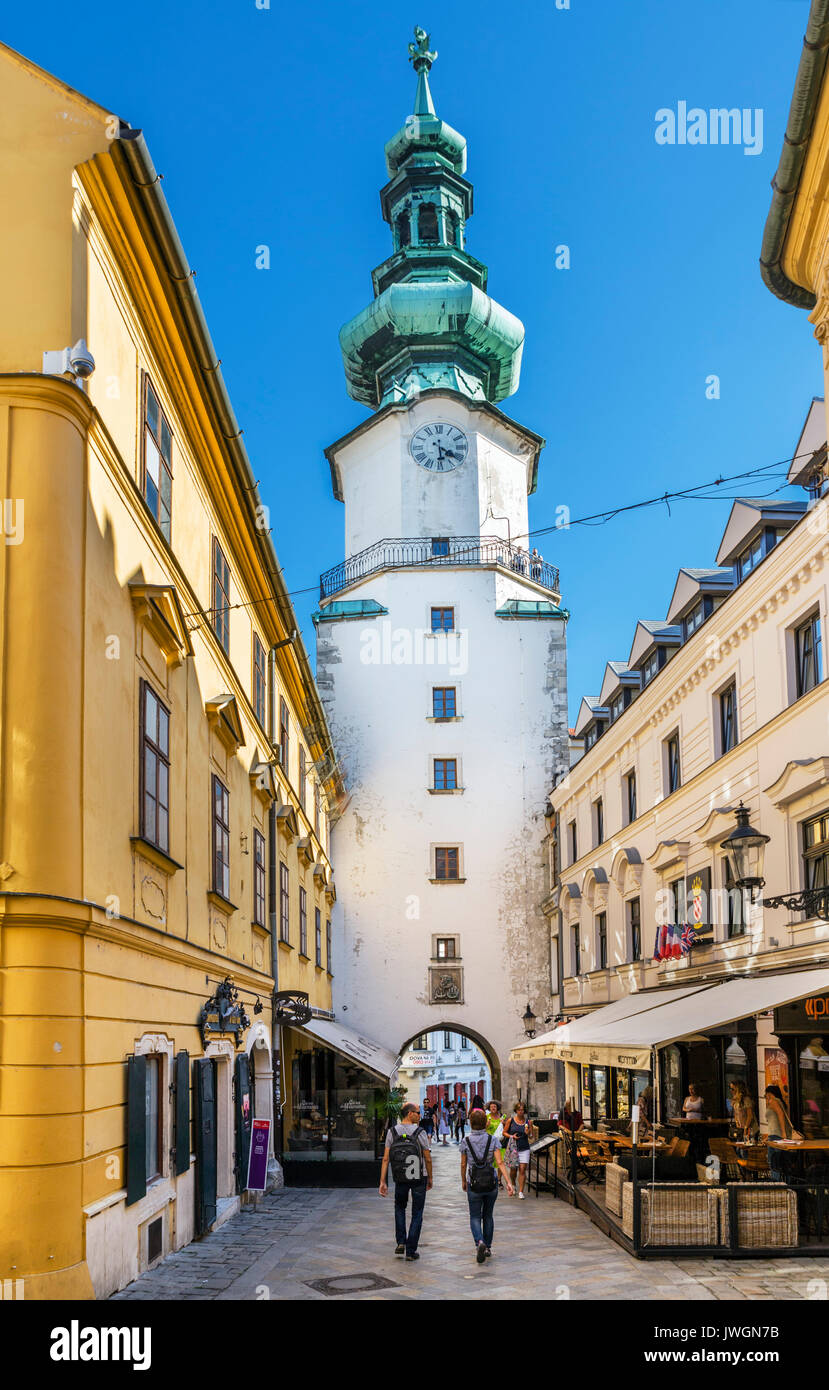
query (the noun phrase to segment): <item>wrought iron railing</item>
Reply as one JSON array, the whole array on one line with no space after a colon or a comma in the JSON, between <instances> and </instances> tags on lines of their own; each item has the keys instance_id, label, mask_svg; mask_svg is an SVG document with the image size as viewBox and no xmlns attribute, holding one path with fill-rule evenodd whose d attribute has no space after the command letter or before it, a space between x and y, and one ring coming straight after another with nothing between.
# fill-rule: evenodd
<instances>
[{"instance_id":1,"label":"wrought iron railing","mask_svg":"<svg viewBox=\"0 0 829 1390\"><path fill-rule=\"evenodd\" d=\"M328 598L357 581L382 570L412 567L456 568L460 566L480 567L496 565L510 572L531 580L552 594L559 595L559 570L521 547L495 537L452 537L447 539L417 538L386 538L347 559L323 574L320 579L320 600Z\"/></svg>"}]
</instances>

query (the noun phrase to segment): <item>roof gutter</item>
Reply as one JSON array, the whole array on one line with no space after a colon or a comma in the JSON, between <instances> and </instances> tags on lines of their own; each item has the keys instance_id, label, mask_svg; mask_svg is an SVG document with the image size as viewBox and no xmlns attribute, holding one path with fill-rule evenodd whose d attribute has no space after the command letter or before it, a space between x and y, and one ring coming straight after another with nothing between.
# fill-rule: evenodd
<instances>
[{"instance_id":1,"label":"roof gutter","mask_svg":"<svg viewBox=\"0 0 829 1390\"><path fill-rule=\"evenodd\" d=\"M769 289L779 298L800 308L812 309L817 301L814 292L790 280L783 269L782 263L792 210L797 196L829 53L829 0L812 0L780 160L772 182L773 196L764 231L760 260L762 278Z\"/></svg>"},{"instance_id":2,"label":"roof gutter","mask_svg":"<svg viewBox=\"0 0 829 1390\"><path fill-rule=\"evenodd\" d=\"M274 593L286 635L299 628L271 536L258 525L258 508L262 505L256 480L228 394L194 281L195 272L190 268L142 132L122 124L118 139L112 142L112 155L117 164L123 160L127 175L139 196L162 255L163 264L199 357L198 364L206 392L217 418L219 430L240 480L247 505L250 525ZM325 755L332 750L332 739L303 640L297 631L297 638L292 645L308 695L309 722L314 725ZM333 779L339 797L343 790L340 778L334 774Z\"/></svg>"}]
</instances>

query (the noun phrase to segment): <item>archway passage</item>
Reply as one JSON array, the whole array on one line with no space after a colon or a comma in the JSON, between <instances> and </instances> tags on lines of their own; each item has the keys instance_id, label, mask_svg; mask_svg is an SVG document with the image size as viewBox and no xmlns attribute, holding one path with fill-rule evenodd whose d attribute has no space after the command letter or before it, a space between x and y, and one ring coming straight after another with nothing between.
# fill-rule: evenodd
<instances>
[{"instance_id":1,"label":"archway passage","mask_svg":"<svg viewBox=\"0 0 829 1390\"><path fill-rule=\"evenodd\" d=\"M501 1075L497 1055L485 1039L464 1027L447 1020L436 1026L432 1023L423 1033L414 1035L402 1046L397 1083L406 1090L405 1099L417 1103L423 1108L436 1106L446 1109L451 1103L463 1100L468 1111L476 1096L486 1101L494 1098L500 1100Z\"/></svg>"}]
</instances>

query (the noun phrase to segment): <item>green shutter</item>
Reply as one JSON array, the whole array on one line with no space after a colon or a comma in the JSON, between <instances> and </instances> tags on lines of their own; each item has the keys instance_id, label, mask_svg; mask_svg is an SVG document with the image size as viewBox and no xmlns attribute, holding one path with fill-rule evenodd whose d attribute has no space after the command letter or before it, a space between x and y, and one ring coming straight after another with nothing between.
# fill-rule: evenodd
<instances>
[{"instance_id":1,"label":"green shutter","mask_svg":"<svg viewBox=\"0 0 829 1390\"><path fill-rule=\"evenodd\" d=\"M131 1205L146 1195L146 1058L142 1056L132 1056L127 1058L127 1188L126 1205Z\"/></svg>"},{"instance_id":2,"label":"green shutter","mask_svg":"<svg viewBox=\"0 0 829 1390\"><path fill-rule=\"evenodd\" d=\"M236 1158L235 1163L237 1192L246 1191L248 1170L251 1131L252 1109L249 1057L244 1053L236 1056L235 1069Z\"/></svg>"},{"instance_id":3,"label":"green shutter","mask_svg":"<svg viewBox=\"0 0 829 1390\"><path fill-rule=\"evenodd\" d=\"M175 1172L177 1176L189 1171L190 1163L190 1092L189 1055L187 1051L180 1051L175 1055Z\"/></svg>"},{"instance_id":4,"label":"green shutter","mask_svg":"<svg viewBox=\"0 0 829 1390\"><path fill-rule=\"evenodd\" d=\"M209 1059L195 1061L193 1082L195 1115L196 1189L196 1226L198 1235L206 1232L215 1220L217 1212L217 1163L216 1108L213 1062Z\"/></svg>"}]
</instances>

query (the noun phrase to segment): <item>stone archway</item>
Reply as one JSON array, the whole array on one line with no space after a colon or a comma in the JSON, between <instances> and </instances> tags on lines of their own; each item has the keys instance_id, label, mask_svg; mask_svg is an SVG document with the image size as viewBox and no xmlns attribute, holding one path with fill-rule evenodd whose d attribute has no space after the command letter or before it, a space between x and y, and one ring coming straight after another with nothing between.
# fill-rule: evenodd
<instances>
[{"instance_id":1,"label":"stone archway","mask_svg":"<svg viewBox=\"0 0 829 1390\"><path fill-rule=\"evenodd\" d=\"M466 1022L462 1023L442 1015L438 1020L429 1019L420 1030L416 1030L405 1039L400 1048L400 1057L404 1055L416 1038L427 1034L445 1031L465 1036L473 1042L484 1056L490 1073L492 1096L500 1100L502 1085L502 1070L498 1054L485 1036L473 1029Z\"/></svg>"}]
</instances>

